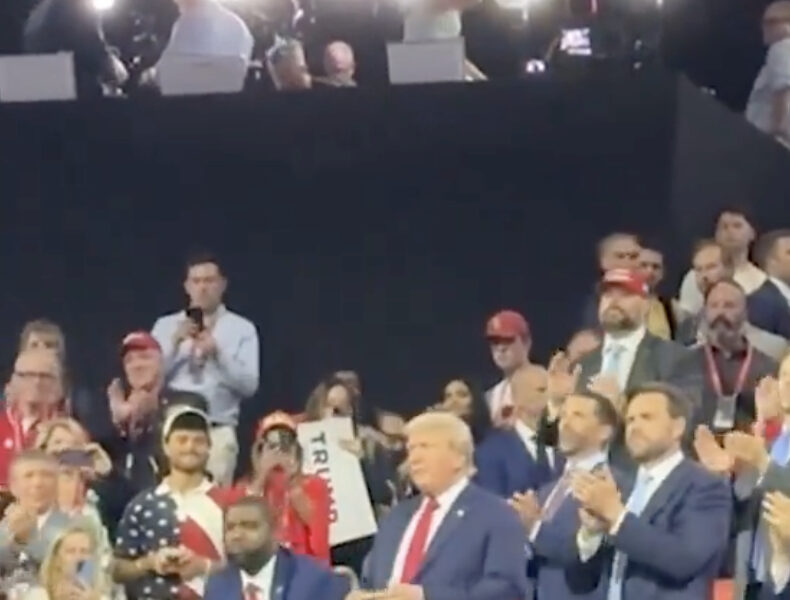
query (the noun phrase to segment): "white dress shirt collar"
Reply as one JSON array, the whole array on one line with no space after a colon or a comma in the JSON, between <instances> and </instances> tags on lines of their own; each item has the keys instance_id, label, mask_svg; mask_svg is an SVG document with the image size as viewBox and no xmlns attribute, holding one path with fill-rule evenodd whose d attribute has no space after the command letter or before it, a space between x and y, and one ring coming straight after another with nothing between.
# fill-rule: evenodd
<instances>
[{"instance_id":1,"label":"white dress shirt collar","mask_svg":"<svg viewBox=\"0 0 790 600\"><path fill-rule=\"evenodd\" d=\"M37 515L37 529L40 533L42 531L44 526L49 518L53 514L53 509L51 508L44 513Z\"/></svg>"},{"instance_id":2,"label":"white dress shirt collar","mask_svg":"<svg viewBox=\"0 0 790 600\"><path fill-rule=\"evenodd\" d=\"M769 278L772 283L777 287L782 294L786 301L790 304L790 286L782 280L776 277L770 276Z\"/></svg>"},{"instance_id":3,"label":"white dress shirt collar","mask_svg":"<svg viewBox=\"0 0 790 600\"><path fill-rule=\"evenodd\" d=\"M448 511L469 483L469 477L464 476L435 498L436 501L439 506L438 510L445 512Z\"/></svg>"},{"instance_id":4,"label":"white dress shirt collar","mask_svg":"<svg viewBox=\"0 0 790 600\"><path fill-rule=\"evenodd\" d=\"M638 346L646 334L646 326L642 326L626 335L618 337L613 337L607 333L604 337L603 352L606 353L612 346L617 345L622 346L628 353L635 353Z\"/></svg>"},{"instance_id":5,"label":"white dress shirt collar","mask_svg":"<svg viewBox=\"0 0 790 600\"><path fill-rule=\"evenodd\" d=\"M578 470L589 472L600 465L608 463L608 458L606 453L602 451L598 451L591 454L579 458L569 457L566 462L565 471Z\"/></svg>"},{"instance_id":6,"label":"white dress shirt collar","mask_svg":"<svg viewBox=\"0 0 790 600\"><path fill-rule=\"evenodd\" d=\"M250 575L241 569L242 589L244 594L249 585L255 586L258 591L258 600L269 600L272 596L271 590L273 586L276 562L276 555L273 555L256 575Z\"/></svg>"},{"instance_id":7,"label":"white dress shirt collar","mask_svg":"<svg viewBox=\"0 0 790 600\"><path fill-rule=\"evenodd\" d=\"M658 462L653 464L648 467L640 466L637 473L637 478L649 477L651 481L651 487L654 491L683 460L684 456L681 450L678 450L665 457Z\"/></svg>"}]
</instances>

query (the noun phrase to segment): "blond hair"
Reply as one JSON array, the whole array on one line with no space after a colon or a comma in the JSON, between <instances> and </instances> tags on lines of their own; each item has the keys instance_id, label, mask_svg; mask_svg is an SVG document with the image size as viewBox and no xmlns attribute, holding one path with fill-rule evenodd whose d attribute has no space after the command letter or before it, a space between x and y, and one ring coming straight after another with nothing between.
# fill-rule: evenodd
<instances>
[{"instance_id":1,"label":"blond hair","mask_svg":"<svg viewBox=\"0 0 790 600\"><path fill-rule=\"evenodd\" d=\"M406 424L405 431L407 436L422 432L436 433L445 437L449 440L451 447L464 457L467 475L474 471L474 443L470 428L463 420L451 413L442 411L432 411L423 413L413 418Z\"/></svg>"},{"instance_id":2,"label":"blond hair","mask_svg":"<svg viewBox=\"0 0 790 600\"><path fill-rule=\"evenodd\" d=\"M33 447L39 450L46 451L46 448L50 441L54 432L59 429L65 429L78 438L83 443L89 443L89 437L82 425L75 420L70 418L56 418L41 424L38 429Z\"/></svg>"},{"instance_id":3,"label":"blond hair","mask_svg":"<svg viewBox=\"0 0 790 600\"><path fill-rule=\"evenodd\" d=\"M89 538L93 557L97 564L94 573L94 580L91 584L92 589L99 589L103 584L103 577L99 562L99 536L94 525L86 519L78 519L58 534L51 542L41 566L39 576L41 586L45 589L50 598L56 597L56 588L63 574L58 563L58 554L64 540L70 535L81 534Z\"/></svg>"}]
</instances>

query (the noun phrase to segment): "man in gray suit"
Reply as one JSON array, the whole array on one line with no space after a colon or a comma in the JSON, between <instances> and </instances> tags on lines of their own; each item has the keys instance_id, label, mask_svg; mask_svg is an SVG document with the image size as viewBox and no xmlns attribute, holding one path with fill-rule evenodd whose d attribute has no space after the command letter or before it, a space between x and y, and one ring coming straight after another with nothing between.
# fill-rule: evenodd
<instances>
[{"instance_id":1,"label":"man in gray suit","mask_svg":"<svg viewBox=\"0 0 790 600\"><path fill-rule=\"evenodd\" d=\"M40 564L53 540L69 523L69 517L56 508L57 490L57 464L53 458L42 451L34 450L26 450L16 456L10 465L10 488L15 500L7 509L4 517L0 524L0 568L8 570L12 569L20 563L23 555L36 565Z\"/></svg>"}]
</instances>

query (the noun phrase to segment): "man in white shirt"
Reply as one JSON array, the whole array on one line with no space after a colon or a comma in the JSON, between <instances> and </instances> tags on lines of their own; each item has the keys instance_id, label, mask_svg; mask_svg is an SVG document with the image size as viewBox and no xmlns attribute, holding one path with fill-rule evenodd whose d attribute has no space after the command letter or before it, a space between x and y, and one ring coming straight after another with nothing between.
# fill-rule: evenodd
<instances>
[{"instance_id":1,"label":"man in white shirt","mask_svg":"<svg viewBox=\"0 0 790 600\"><path fill-rule=\"evenodd\" d=\"M181 14L173 26L170 39L163 53L163 58L172 55L184 55L218 57L239 57L247 60L251 59L254 43L252 35L243 20L233 12L225 7L217 0L176 0Z\"/></svg>"},{"instance_id":2,"label":"man in white shirt","mask_svg":"<svg viewBox=\"0 0 790 600\"><path fill-rule=\"evenodd\" d=\"M751 294L761 286L766 278L766 274L749 260L749 251L756 234L745 209L732 207L722 211L717 218L715 232L715 241L723 249L725 262L732 271L732 276L744 289L747 294ZM691 316L699 313L704 303L703 294L696 282L694 271L690 270L683 279L679 295L679 301L680 309Z\"/></svg>"},{"instance_id":3,"label":"man in white shirt","mask_svg":"<svg viewBox=\"0 0 790 600\"><path fill-rule=\"evenodd\" d=\"M208 403L212 442L208 468L218 485L226 485L231 482L237 461L238 447L236 428L242 400L255 395L259 381L259 343L256 328L250 321L227 309L223 303L227 282L217 258L209 254L199 254L188 259L184 287L189 300L189 309L162 317L156 321L152 333L162 349L165 372L165 387L175 390L194 392L203 396Z\"/></svg>"},{"instance_id":4,"label":"man in white shirt","mask_svg":"<svg viewBox=\"0 0 790 600\"><path fill-rule=\"evenodd\" d=\"M515 515L502 500L482 490L469 480L473 467L473 444L470 429L460 418L446 412L429 412L414 418L406 427L408 455L407 464L412 481L421 494L397 505L381 522L371 551L367 558L361 582L362 590L351 594L348 599L361 600L377 597L393 600L430 600L434 598L473 598L477 600L501 600L505 598L524 598L527 593L526 566L526 536Z\"/></svg>"},{"instance_id":5,"label":"man in white shirt","mask_svg":"<svg viewBox=\"0 0 790 600\"><path fill-rule=\"evenodd\" d=\"M771 4L766 8L762 20L763 41L768 47L765 63L755 81L746 107L746 119L762 131L773 136L786 145L790 143L790 122L787 115L790 110L790 2L779 1Z\"/></svg>"},{"instance_id":6,"label":"man in white shirt","mask_svg":"<svg viewBox=\"0 0 790 600\"><path fill-rule=\"evenodd\" d=\"M486 337L488 341L493 362L502 373L504 377L500 382L486 392L486 399L491 410L492 421L499 426L509 421L512 415L512 408L513 404L509 381L510 377L520 368L529 364L529 355L531 347L531 335L529 325L523 315L513 310L502 310L489 319L486 326Z\"/></svg>"},{"instance_id":7,"label":"man in white shirt","mask_svg":"<svg viewBox=\"0 0 790 600\"><path fill-rule=\"evenodd\" d=\"M573 497L582 505L577 542L580 564L571 568L581 585L595 590L603 579L607 600L633 600L646 597L696 600L707 598L727 544L732 508L729 484L683 456L681 443L691 411L690 403L682 391L670 385L654 383L638 387L629 395L626 413L626 442L632 458L639 466L632 489L621 491L610 473L578 473L572 482Z\"/></svg>"}]
</instances>

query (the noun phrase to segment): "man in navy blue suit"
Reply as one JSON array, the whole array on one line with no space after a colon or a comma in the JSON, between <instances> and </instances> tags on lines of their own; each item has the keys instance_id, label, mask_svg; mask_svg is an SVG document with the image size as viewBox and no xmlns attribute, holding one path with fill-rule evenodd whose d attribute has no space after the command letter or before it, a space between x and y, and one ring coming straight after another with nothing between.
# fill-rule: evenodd
<instances>
[{"instance_id":1,"label":"man in navy blue suit","mask_svg":"<svg viewBox=\"0 0 790 600\"><path fill-rule=\"evenodd\" d=\"M553 450L538 435L539 425L548 401L548 374L544 367L529 364L521 367L511 375L510 386L513 408L513 427L492 432L476 455L477 471L474 481L483 488L506 499L517 493L535 490L555 477L560 466Z\"/></svg>"},{"instance_id":2,"label":"man in navy blue suit","mask_svg":"<svg viewBox=\"0 0 790 600\"><path fill-rule=\"evenodd\" d=\"M203 600L343 600L349 588L347 581L331 572L311 558L294 555L290 551L278 546L272 535L273 527L270 512L259 497L245 497L230 505L225 514L224 535L229 565L208 578Z\"/></svg>"},{"instance_id":3,"label":"man in navy blue suit","mask_svg":"<svg viewBox=\"0 0 790 600\"><path fill-rule=\"evenodd\" d=\"M434 412L420 415L407 424L408 469L412 480L421 495L398 505L382 520L371 551L366 560L361 581L362 590L351 593L349 600L387 599L395 600L521 600L527 595L526 562L526 537L516 515L503 500L479 488L469 480L472 469L473 444L469 428L462 420L448 413Z\"/></svg>"},{"instance_id":4,"label":"man in navy blue suit","mask_svg":"<svg viewBox=\"0 0 790 600\"><path fill-rule=\"evenodd\" d=\"M566 577L565 569L577 561L575 538L580 525L578 516L579 504L571 495L571 479L576 471L590 472L607 465L607 448L617 429L619 420L615 407L610 400L592 391L571 394L565 399L561 409L558 428L559 448L566 458L564 474L557 480L542 487L537 493L516 494L510 503L517 511L529 535L533 555L530 566L530 574L536 578L538 599L567 598L576 595L573 581ZM626 476L622 474L617 480L624 480ZM595 591L600 598L601 587ZM578 594L582 599L586 594Z\"/></svg>"},{"instance_id":5,"label":"man in navy blue suit","mask_svg":"<svg viewBox=\"0 0 790 600\"><path fill-rule=\"evenodd\" d=\"M689 417L690 409L688 400L682 391L668 384L647 383L637 387L629 394L626 412L626 443L630 455L639 466L635 481L630 490L621 491L609 472L575 474L572 483L573 495L581 505L579 513L581 524L576 540L579 561L568 569L568 576L589 592L602 585L607 600L636 600L641 598L691 600L703 600L708 597L727 543L732 509L731 496L728 483L683 456L681 443Z\"/></svg>"}]
</instances>

